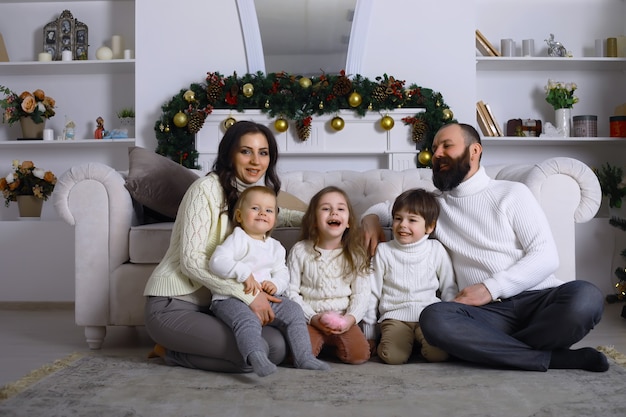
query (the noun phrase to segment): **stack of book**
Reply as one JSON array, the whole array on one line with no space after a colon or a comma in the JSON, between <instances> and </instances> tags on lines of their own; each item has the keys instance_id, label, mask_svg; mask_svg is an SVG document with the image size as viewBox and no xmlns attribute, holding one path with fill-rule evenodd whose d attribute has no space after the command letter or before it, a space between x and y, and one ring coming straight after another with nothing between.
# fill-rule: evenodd
<instances>
[{"instance_id":1,"label":"stack of book","mask_svg":"<svg viewBox=\"0 0 626 417\"><path fill-rule=\"evenodd\" d=\"M493 46L481 32L477 28L476 33L476 46L479 51L485 56L501 56L500 52Z\"/></svg>"},{"instance_id":2,"label":"stack of book","mask_svg":"<svg viewBox=\"0 0 626 417\"><path fill-rule=\"evenodd\" d=\"M502 127L498 123L493 114L489 105L485 103L482 100L477 102L476 106L477 120L479 126L484 136L504 136Z\"/></svg>"}]
</instances>

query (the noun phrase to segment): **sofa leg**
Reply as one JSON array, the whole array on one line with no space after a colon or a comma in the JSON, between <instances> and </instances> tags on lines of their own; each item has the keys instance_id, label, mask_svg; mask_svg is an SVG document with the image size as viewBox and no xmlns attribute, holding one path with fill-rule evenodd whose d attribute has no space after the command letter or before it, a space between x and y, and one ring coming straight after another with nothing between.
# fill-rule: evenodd
<instances>
[{"instance_id":1,"label":"sofa leg","mask_svg":"<svg viewBox=\"0 0 626 417\"><path fill-rule=\"evenodd\" d=\"M90 349L97 350L101 348L104 339L106 334L106 326L86 326L84 330L86 341Z\"/></svg>"}]
</instances>

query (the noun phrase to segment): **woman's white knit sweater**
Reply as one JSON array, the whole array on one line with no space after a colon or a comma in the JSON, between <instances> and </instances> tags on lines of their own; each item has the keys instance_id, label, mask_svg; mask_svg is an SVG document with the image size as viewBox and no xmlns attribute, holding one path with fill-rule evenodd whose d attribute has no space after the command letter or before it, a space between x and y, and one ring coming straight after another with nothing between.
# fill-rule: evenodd
<instances>
[{"instance_id":1,"label":"woman's white knit sweater","mask_svg":"<svg viewBox=\"0 0 626 417\"><path fill-rule=\"evenodd\" d=\"M150 277L143 295L179 298L203 305L210 305L211 295L206 288L217 293L237 298L250 305L255 296L243 292L243 284L233 280L224 280L209 272L209 260L215 249L233 231L225 207L225 196L216 174L212 173L200 178L193 183L185 194L179 207L173 228L169 247L163 258ZM295 226L300 224L303 213L291 210L280 209L277 224Z\"/></svg>"},{"instance_id":2,"label":"woman's white knit sweater","mask_svg":"<svg viewBox=\"0 0 626 417\"><path fill-rule=\"evenodd\" d=\"M458 291L450 258L442 244L426 235L417 242L404 245L395 240L379 243L373 261L374 272L372 278L371 300L363 325L363 331L368 339L372 339L376 336L375 331L375 323L388 319L392 319L408 322L418 322L421 312L426 306L442 300L449 301L455 297ZM437 297L437 291L440 291L441 299Z\"/></svg>"},{"instance_id":3,"label":"woman's white knit sweater","mask_svg":"<svg viewBox=\"0 0 626 417\"><path fill-rule=\"evenodd\" d=\"M353 316L358 324L362 320L368 308L370 293L370 275L346 276L343 272L344 262L341 249L328 250L315 248L311 241L298 241L289 252L288 265L290 275L289 298L295 301L301 306L308 322L316 314L328 311L335 311ZM319 251L322 256L317 256Z\"/></svg>"},{"instance_id":4,"label":"woman's white knit sweater","mask_svg":"<svg viewBox=\"0 0 626 417\"><path fill-rule=\"evenodd\" d=\"M493 299L512 297L524 291L550 288L563 284L553 275L558 267L558 253L546 216L533 195L525 185L517 182L490 179L482 166L478 172L451 191L445 192L438 198L441 208L441 212L434 235L446 248L452 260L459 289L475 284L482 283L487 287ZM390 225L392 200L370 207L363 216L376 213L383 225Z\"/></svg>"}]
</instances>

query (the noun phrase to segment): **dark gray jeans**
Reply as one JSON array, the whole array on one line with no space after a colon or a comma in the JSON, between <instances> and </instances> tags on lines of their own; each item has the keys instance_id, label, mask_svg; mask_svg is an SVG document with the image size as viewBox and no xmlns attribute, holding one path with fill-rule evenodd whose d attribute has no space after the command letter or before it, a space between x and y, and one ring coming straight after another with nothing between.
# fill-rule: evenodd
<instances>
[{"instance_id":1,"label":"dark gray jeans","mask_svg":"<svg viewBox=\"0 0 626 417\"><path fill-rule=\"evenodd\" d=\"M600 290L594 285L585 281L571 281L554 288L536 291L527 291L510 298L478 307L452 302L434 303L423 310L420 317L420 324L424 335L429 343L460 359L476 363L500 367L508 367L526 370L547 371L554 350L566 349L583 338L600 320L604 309L604 298Z\"/></svg>"},{"instance_id":2,"label":"dark gray jeans","mask_svg":"<svg viewBox=\"0 0 626 417\"><path fill-rule=\"evenodd\" d=\"M196 369L220 372L252 372L252 367L245 363L238 349L236 340L231 329L211 312L208 307L203 307L184 301L167 297L147 297L145 309L145 327L152 340L166 348L167 352L165 361L169 364ZM287 347L284 337L278 329L270 326L263 326L262 335L269 349L269 359L276 364L283 362L287 353Z\"/></svg>"}]
</instances>

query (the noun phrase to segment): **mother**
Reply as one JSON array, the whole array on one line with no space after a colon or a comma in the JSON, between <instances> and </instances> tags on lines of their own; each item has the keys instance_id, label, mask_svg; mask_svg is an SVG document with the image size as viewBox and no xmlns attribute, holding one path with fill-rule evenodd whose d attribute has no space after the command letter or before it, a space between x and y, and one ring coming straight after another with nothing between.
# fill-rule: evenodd
<instances>
[{"instance_id":1,"label":"mother","mask_svg":"<svg viewBox=\"0 0 626 417\"><path fill-rule=\"evenodd\" d=\"M256 296L244 294L243 285L233 280L223 280L211 274L208 269L208 262L214 250L232 231L231 217L238 195L246 188L255 184L268 186L278 194L281 184L276 172L278 149L273 133L265 126L250 121L239 121L229 128L220 143L217 157L210 173L194 182L185 194L177 213L168 250L148 281L144 293L147 297L145 312L145 324L149 335L157 344L152 355L162 356L167 364L220 372L251 372L252 368L242 358L231 330L210 312L211 290L219 289L220 293L235 297L245 302L265 325L275 318L268 301L281 301L261 291ZM285 359L287 350L283 336L276 328L265 326L263 332L270 360L277 365ZM303 213L284 209L279 212L278 225L299 225Z\"/></svg>"}]
</instances>

